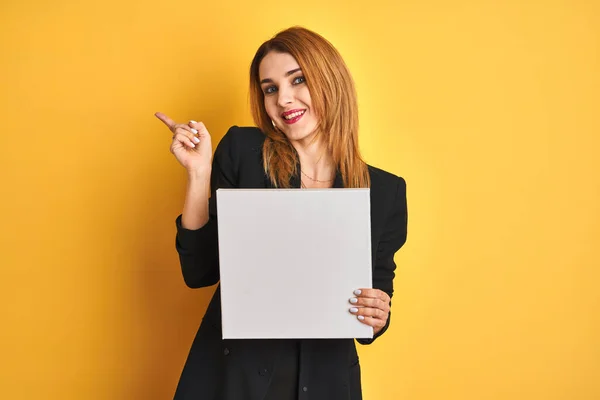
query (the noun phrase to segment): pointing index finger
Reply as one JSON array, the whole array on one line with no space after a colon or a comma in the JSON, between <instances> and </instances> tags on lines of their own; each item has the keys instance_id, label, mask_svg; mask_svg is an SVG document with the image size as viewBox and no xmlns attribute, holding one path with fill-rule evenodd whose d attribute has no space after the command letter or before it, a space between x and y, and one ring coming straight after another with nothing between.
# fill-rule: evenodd
<instances>
[{"instance_id":1,"label":"pointing index finger","mask_svg":"<svg viewBox=\"0 0 600 400\"><path fill-rule=\"evenodd\" d=\"M170 129L174 129L176 124L175 122L166 115L162 113L158 112L154 114L156 115L155 116L165 124Z\"/></svg>"}]
</instances>

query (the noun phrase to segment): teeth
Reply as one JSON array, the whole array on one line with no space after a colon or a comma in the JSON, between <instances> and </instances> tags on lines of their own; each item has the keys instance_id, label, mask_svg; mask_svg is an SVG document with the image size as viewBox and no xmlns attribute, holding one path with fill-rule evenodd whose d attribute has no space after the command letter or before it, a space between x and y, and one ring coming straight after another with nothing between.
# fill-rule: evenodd
<instances>
[{"instance_id":1,"label":"teeth","mask_svg":"<svg viewBox=\"0 0 600 400\"><path fill-rule=\"evenodd\" d=\"M288 120L292 119L303 114L304 114L305 111L299 111L301 112L297 112L284 116L285 119Z\"/></svg>"}]
</instances>

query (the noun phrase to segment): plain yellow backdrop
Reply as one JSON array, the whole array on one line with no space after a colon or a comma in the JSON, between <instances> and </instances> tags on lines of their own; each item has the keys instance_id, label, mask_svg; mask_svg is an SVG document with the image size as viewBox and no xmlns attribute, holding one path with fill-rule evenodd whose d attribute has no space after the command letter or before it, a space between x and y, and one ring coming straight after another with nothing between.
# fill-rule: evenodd
<instances>
[{"instance_id":1,"label":"plain yellow backdrop","mask_svg":"<svg viewBox=\"0 0 600 400\"><path fill-rule=\"evenodd\" d=\"M170 134L152 114L159 110L179 120L204 120L217 143L230 125L252 125L247 100L249 63L258 45L281 29L298 24L320 32L341 51L355 78L359 95L362 149L367 162L403 176L409 184L409 239L398 255L392 327L373 347L360 347L365 400L600 400L600 100L600 4L596 1L330 1L276 2L216 1L4 1L0 6L0 342L0 399L171 399L193 337L214 287L196 290L185 288L174 249L175 219L182 207L186 175L169 152ZM253 306L258 319L263 315L262 305Z\"/></svg>"}]
</instances>

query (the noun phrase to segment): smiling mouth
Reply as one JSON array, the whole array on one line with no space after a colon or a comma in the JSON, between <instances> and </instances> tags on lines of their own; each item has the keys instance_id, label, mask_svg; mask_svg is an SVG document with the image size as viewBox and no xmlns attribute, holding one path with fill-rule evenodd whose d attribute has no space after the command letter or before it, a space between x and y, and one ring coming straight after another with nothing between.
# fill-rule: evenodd
<instances>
[{"instance_id":1,"label":"smiling mouth","mask_svg":"<svg viewBox=\"0 0 600 400\"><path fill-rule=\"evenodd\" d=\"M307 110L295 110L291 112L284 113L281 115L284 120L289 121L296 119L302 116L306 111Z\"/></svg>"},{"instance_id":2,"label":"smiling mouth","mask_svg":"<svg viewBox=\"0 0 600 400\"><path fill-rule=\"evenodd\" d=\"M285 124L290 125L294 124L300 120L303 116L307 110L303 109L305 110L293 110L283 113L281 116Z\"/></svg>"}]
</instances>

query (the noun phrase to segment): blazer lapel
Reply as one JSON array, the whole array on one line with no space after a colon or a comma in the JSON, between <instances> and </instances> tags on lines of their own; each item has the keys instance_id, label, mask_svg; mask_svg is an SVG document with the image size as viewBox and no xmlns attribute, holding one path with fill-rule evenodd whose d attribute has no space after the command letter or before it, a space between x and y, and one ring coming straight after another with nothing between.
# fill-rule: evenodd
<instances>
[{"instance_id":1,"label":"blazer lapel","mask_svg":"<svg viewBox=\"0 0 600 400\"><path fill-rule=\"evenodd\" d=\"M336 175L333 184L332 188L344 188L344 185L341 173L340 173L339 169L337 170L336 171Z\"/></svg>"}]
</instances>

